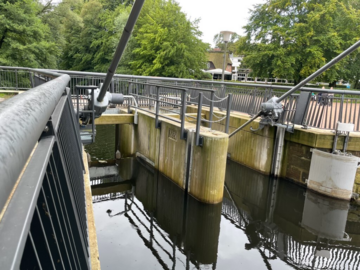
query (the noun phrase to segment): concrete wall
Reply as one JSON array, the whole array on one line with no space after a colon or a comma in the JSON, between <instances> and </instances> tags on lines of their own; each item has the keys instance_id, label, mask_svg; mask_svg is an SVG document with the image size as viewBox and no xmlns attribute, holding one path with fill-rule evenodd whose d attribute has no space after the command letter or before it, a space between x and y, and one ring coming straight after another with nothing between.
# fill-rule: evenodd
<instances>
[{"instance_id":1,"label":"concrete wall","mask_svg":"<svg viewBox=\"0 0 360 270\"><path fill-rule=\"evenodd\" d=\"M274 146L274 140L276 132L276 128L272 127L266 127L259 131L254 132L250 130L250 126L255 129L259 128L259 123L255 121L250 125L246 127L231 138L230 138L228 146L228 155L230 159L252 169L265 174L271 174L271 163ZM229 131L230 133L250 119L248 115L237 113L231 113L229 124ZM213 123L212 129L224 132L225 130L225 120L217 123ZM218 111L213 113L218 117L213 117L213 121L225 116L225 112L220 112ZM187 111L192 113L198 109L194 106L188 106ZM209 119L209 110L204 108L203 113L206 119Z\"/></svg>"},{"instance_id":2,"label":"concrete wall","mask_svg":"<svg viewBox=\"0 0 360 270\"><path fill-rule=\"evenodd\" d=\"M313 128L307 130L297 126L293 134L286 132L284 146L284 151L280 176L283 178L291 180L302 185L306 185L305 180L308 179L311 160L311 154L310 149L314 148L329 152L332 150L334 135L333 131ZM276 131L276 127L265 127L263 130L254 132L250 130L251 125L255 130L259 125L259 121L257 120L232 137L229 141L228 154L230 159L252 169L268 175L271 173L271 167ZM229 129L230 133L251 118L248 115L234 112L231 115ZM360 156L360 133L351 133L347 151L356 156ZM354 185L353 191L360 194L360 170L358 168ZM218 123L214 123L212 128L216 130L225 131L225 120ZM337 149L343 149L344 137L339 137L337 145ZM202 112L207 120L209 118L209 109L204 108ZM198 109L194 106L189 106L187 111L193 113ZM224 116L226 112L215 111L215 114L220 118ZM218 119L214 116L213 120Z\"/></svg>"},{"instance_id":3,"label":"concrete wall","mask_svg":"<svg viewBox=\"0 0 360 270\"><path fill-rule=\"evenodd\" d=\"M197 199L203 202L215 204L222 201L225 177L226 163L228 144L228 135L217 131L210 131L203 127L200 134L203 138L203 146L195 146L194 124L190 123L186 123L185 128L188 134L187 140L180 139L180 124L166 119L162 119L161 128L155 129L155 119L153 115L139 111L138 125L128 124L120 125L119 132L119 139L120 151L123 157L128 157L137 155L143 158L171 180L182 189L186 189L187 177L187 170L189 170L189 193Z\"/></svg>"}]
</instances>

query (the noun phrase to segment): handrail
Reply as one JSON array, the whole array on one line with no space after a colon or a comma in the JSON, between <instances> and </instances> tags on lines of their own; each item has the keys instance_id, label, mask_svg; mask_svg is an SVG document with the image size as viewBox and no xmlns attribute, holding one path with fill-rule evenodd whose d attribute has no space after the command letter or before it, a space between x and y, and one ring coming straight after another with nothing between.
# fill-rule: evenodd
<instances>
[{"instance_id":1,"label":"handrail","mask_svg":"<svg viewBox=\"0 0 360 270\"><path fill-rule=\"evenodd\" d=\"M114 78L121 78L134 80L139 79L153 80L170 81L184 82L197 83L202 83L207 84L231 86L240 86L262 88L270 89L289 90L293 87L288 86L268 84L260 83L262 84L251 83L219 82L215 81L199 80L179 78L145 76L135 75L114 74ZM50 75L55 73L58 74L66 74L70 76L90 76L105 77L106 73L93 72L77 71L72 71L53 69L36 69L20 67L16 67L0 66L0 69L3 69L35 71L42 74ZM313 92L326 93L353 95L360 95L360 91L344 90L336 90L327 88L323 89L311 87L300 87L299 91ZM135 84L135 81L131 82ZM199 88L193 87L195 89Z\"/></svg>"},{"instance_id":2,"label":"handrail","mask_svg":"<svg viewBox=\"0 0 360 270\"><path fill-rule=\"evenodd\" d=\"M0 103L0 170L2 175L0 183L0 209L3 208L12 189L29 157L31 152L43 131L48 121L70 80L70 76L67 75L41 71L42 74L58 77L50 81Z\"/></svg>"}]
</instances>

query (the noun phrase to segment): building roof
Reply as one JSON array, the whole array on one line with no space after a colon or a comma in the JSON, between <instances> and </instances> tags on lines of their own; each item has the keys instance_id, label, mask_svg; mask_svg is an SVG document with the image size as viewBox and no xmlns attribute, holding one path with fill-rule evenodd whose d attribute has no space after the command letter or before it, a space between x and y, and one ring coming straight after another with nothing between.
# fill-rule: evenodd
<instances>
[{"instance_id":1,"label":"building roof","mask_svg":"<svg viewBox=\"0 0 360 270\"><path fill-rule=\"evenodd\" d=\"M212 61L215 66L215 68L222 68L223 66L223 56L224 52L222 51L209 51L208 54L208 61ZM232 62L229 57L229 53L227 53L226 56L226 64L231 64Z\"/></svg>"}]
</instances>

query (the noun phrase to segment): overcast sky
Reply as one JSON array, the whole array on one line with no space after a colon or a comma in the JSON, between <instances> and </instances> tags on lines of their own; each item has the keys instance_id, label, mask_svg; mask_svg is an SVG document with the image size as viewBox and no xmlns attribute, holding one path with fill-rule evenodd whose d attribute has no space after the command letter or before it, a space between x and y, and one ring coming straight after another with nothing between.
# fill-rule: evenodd
<instances>
[{"instance_id":1,"label":"overcast sky","mask_svg":"<svg viewBox=\"0 0 360 270\"><path fill-rule=\"evenodd\" d=\"M245 33L242 27L246 25L250 16L249 11L256 4L261 4L266 2L266 0L176 0L182 8L182 11L187 14L189 19L193 20L199 18L201 19L199 27L203 34L202 41L209 43L213 46L213 36L223 30L233 31L241 35ZM60 2L63 0L54 0L54 2Z\"/></svg>"},{"instance_id":2,"label":"overcast sky","mask_svg":"<svg viewBox=\"0 0 360 270\"><path fill-rule=\"evenodd\" d=\"M213 36L223 30L233 31L241 35L245 33L242 27L246 25L250 16L249 11L256 4L261 4L266 2L266 0L190 0L176 0L182 8L182 11L188 15L188 18L194 19L199 18L201 19L199 26L200 29L203 33L202 41L209 43L213 46Z\"/></svg>"}]
</instances>

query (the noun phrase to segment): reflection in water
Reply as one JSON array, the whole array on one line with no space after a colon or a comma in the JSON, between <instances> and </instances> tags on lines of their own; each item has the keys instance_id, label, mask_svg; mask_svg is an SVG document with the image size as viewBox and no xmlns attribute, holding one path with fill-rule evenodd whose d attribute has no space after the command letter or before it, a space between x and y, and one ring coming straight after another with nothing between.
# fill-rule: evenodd
<instances>
[{"instance_id":1,"label":"reflection in water","mask_svg":"<svg viewBox=\"0 0 360 270\"><path fill-rule=\"evenodd\" d=\"M285 181L275 180L229 161L227 165L226 184L223 202L217 205L207 205L199 202L187 195L173 183L153 169L143 165L133 158L119 161L119 177L115 180L98 179L94 182L93 195L95 218L97 230L101 264L103 269L211 269L358 269L360 265L359 222L346 222L350 211L354 214L359 210L355 207L350 208L348 203L324 197Z\"/></svg>"}]
</instances>

